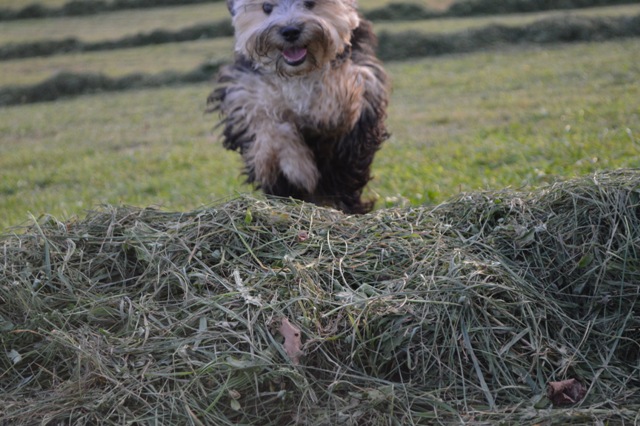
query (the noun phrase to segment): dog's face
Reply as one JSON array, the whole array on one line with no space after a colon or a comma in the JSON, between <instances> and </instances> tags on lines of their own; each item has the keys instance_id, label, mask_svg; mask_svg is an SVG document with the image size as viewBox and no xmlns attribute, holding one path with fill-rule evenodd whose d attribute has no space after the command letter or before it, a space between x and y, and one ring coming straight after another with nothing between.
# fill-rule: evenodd
<instances>
[{"instance_id":1,"label":"dog's face","mask_svg":"<svg viewBox=\"0 0 640 426\"><path fill-rule=\"evenodd\" d=\"M359 18L356 9L356 0L227 0L227 4L232 15L236 38L235 50L249 58L264 71L286 76L300 75L308 73L323 66L340 55L349 44L352 32L359 24Z\"/></svg>"}]
</instances>

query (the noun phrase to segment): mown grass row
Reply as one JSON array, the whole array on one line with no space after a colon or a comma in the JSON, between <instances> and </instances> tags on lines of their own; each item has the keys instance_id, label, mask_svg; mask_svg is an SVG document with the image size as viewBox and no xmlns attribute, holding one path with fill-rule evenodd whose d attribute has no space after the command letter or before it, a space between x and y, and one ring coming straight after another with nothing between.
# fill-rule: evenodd
<instances>
[{"instance_id":1,"label":"mown grass row","mask_svg":"<svg viewBox=\"0 0 640 426\"><path fill-rule=\"evenodd\" d=\"M466 16L489 15L512 13L520 13L537 12L547 10L561 10L615 5L622 4L638 3L638 0L538 0L534 1L526 0L462 0L454 3L449 10L449 16Z\"/></svg>"},{"instance_id":2,"label":"mown grass row","mask_svg":"<svg viewBox=\"0 0 640 426\"><path fill-rule=\"evenodd\" d=\"M220 21L229 19L229 14L224 1L215 3L199 4L177 7L172 7L125 11L80 17L66 17L47 19L4 22L0 27L0 45L52 40L58 40L75 37L84 42L99 42L118 39L143 33L150 33L158 29L174 32L199 24Z\"/></svg>"},{"instance_id":3,"label":"mown grass row","mask_svg":"<svg viewBox=\"0 0 640 426\"><path fill-rule=\"evenodd\" d=\"M419 3L410 3L396 2L373 9L369 12L369 18L374 19L398 20L469 16L493 14L519 13L549 10L582 8L623 4L637 3L639 0L546 0L534 2L527 0L458 0L453 2L447 10L439 11L428 8ZM213 0L113 0L109 1L101 0L72 0L59 7L48 7L37 3L31 4L18 10L6 9L0 9L0 21L59 17L64 16L84 16L100 13L132 9L137 9L207 3Z\"/></svg>"},{"instance_id":4,"label":"mown grass row","mask_svg":"<svg viewBox=\"0 0 640 426\"><path fill-rule=\"evenodd\" d=\"M196 4L209 3L213 1L224 1L222 0L111 0L107 1L103 0L72 0L59 7L50 7L35 2L17 10L7 9L0 9L0 21L27 19L31 19L50 18L68 16L84 16L101 13L132 9L141 9L172 6L182 6L192 4Z\"/></svg>"},{"instance_id":5,"label":"mown grass row","mask_svg":"<svg viewBox=\"0 0 640 426\"><path fill-rule=\"evenodd\" d=\"M452 3L449 8L444 11L436 11L417 3L393 3L371 10L366 13L367 18L376 21L396 21L481 16L540 12L544 11L578 9L640 3L638 0L544 0L540 1L520 0L460 0Z\"/></svg>"},{"instance_id":6,"label":"mown grass row","mask_svg":"<svg viewBox=\"0 0 640 426\"><path fill-rule=\"evenodd\" d=\"M207 63L187 73L166 72L150 75L140 73L114 78L98 73L81 73L63 72L41 83L35 85L15 88L11 87L0 89L0 105L6 106L27 103L53 101L61 98L91 93L119 91L136 89L153 88L182 84L196 83L210 80L217 71L220 64L213 64Z\"/></svg>"},{"instance_id":7,"label":"mown grass row","mask_svg":"<svg viewBox=\"0 0 640 426\"><path fill-rule=\"evenodd\" d=\"M157 44L136 48L89 52L71 52L67 54L44 57L37 57L6 61L2 65L3 71L0 75L0 87L37 84L62 71L81 73L102 73L111 77L122 77L131 73L156 73L160 71L188 72L205 62L230 60L233 49L232 37L223 37L188 42ZM16 28L14 24L4 26L0 31L1 40L28 40L35 34L62 34L79 36L91 42L103 40L106 35L113 37L130 34L136 21L142 29L154 28L154 22L169 28L181 28L177 26L166 25L168 17L158 11L136 12L129 16L111 16L109 20L96 21L92 18L77 19L43 20L40 28L29 26L28 30ZM512 15L496 17L462 18L456 19L395 22L379 22L374 25L375 32L401 33L405 31L417 31L423 33L452 33L496 24L510 26L522 26L543 19L567 15L561 12L545 12L541 13ZM594 17L632 16L640 13L640 4L602 8L583 9L572 11L571 15ZM181 8L174 18L180 22L190 22L194 17L201 16L209 9L193 6ZM220 5L214 4L213 10Z\"/></svg>"},{"instance_id":8,"label":"mown grass row","mask_svg":"<svg viewBox=\"0 0 640 426\"><path fill-rule=\"evenodd\" d=\"M378 53L382 60L389 61L456 53L465 53L498 46L518 44L537 44L599 41L640 36L640 14L632 17L599 18L569 17L546 19L520 27L493 25L478 29L473 29L453 34L391 33L380 33ZM209 80L217 65L206 64L186 73L167 72L154 75L137 74L114 78L101 74L87 73L83 74L64 72L35 85L18 87L7 87L0 89L0 104L4 106L54 100L65 97L89 93L126 90L205 81Z\"/></svg>"},{"instance_id":9,"label":"mown grass row","mask_svg":"<svg viewBox=\"0 0 640 426\"><path fill-rule=\"evenodd\" d=\"M156 29L149 31L142 31L135 34L126 34L126 26L118 19L119 31L125 31L125 35L118 37L117 33L113 35L107 40L85 40L77 36L66 36L60 39L32 40L21 42L16 41L0 44L0 61L7 60L83 52L91 52L181 42L209 39L233 36L233 29L229 19L225 18L214 22L192 24L180 29ZM428 32L437 27L448 28L452 31L461 27L470 27L490 23L497 23L509 25L518 25L558 14L551 11L544 14L540 13L521 14L503 17L498 20L494 18L476 18L475 22L468 19L432 21L418 21L412 20L400 22L376 21L376 28L377 32L384 31L398 32L405 28L413 28L423 32ZM605 8L578 9L572 14L601 16L630 15L640 12L640 5L635 6L614 6ZM80 30L78 34L85 34Z\"/></svg>"},{"instance_id":10,"label":"mown grass row","mask_svg":"<svg viewBox=\"0 0 640 426\"><path fill-rule=\"evenodd\" d=\"M414 31L422 33L451 33L463 31L494 25L521 27L545 19L560 18L571 16L598 18L629 16L640 14L640 4L628 5L579 9L574 9L570 11L549 11L504 15L492 15L472 17L453 18L429 20L383 21L375 21L374 30L379 34L383 32L398 33L406 31Z\"/></svg>"},{"instance_id":11,"label":"mown grass row","mask_svg":"<svg viewBox=\"0 0 640 426\"><path fill-rule=\"evenodd\" d=\"M211 3L200 5L191 5L175 8L162 8L125 12L118 12L93 16L7 22L0 27L0 46L15 45L56 40L75 39L83 43L92 43L109 41L151 34L156 29L176 33L202 24L215 25L221 21L228 21L229 15L224 3ZM375 20L375 26L383 28L396 28L417 27L425 32L438 31L452 31L470 25L476 26L480 23L503 22L512 24L528 22L548 16L567 13L585 15L632 15L640 12L640 3L634 4L582 9L575 9L569 12L555 11L508 15L422 20L387 21Z\"/></svg>"},{"instance_id":12,"label":"mown grass row","mask_svg":"<svg viewBox=\"0 0 640 426\"><path fill-rule=\"evenodd\" d=\"M472 52L481 49L503 45L531 43L538 44L600 41L640 36L640 15L629 17L601 18L572 17L568 16L541 20L521 27L490 25L484 28L472 29L452 34L425 34L414 31L402 34L397 34L384 32L379 35L379 55L387 61L445 54Z\"/></svg>"},{"instance_id":13,"label":"mown grass row","mask_svg":"<svg viewBox=\"0 0 640 426\"><path fill-rule=\"evenodd\" d=\"M174 43L157 45L140 48L124 49L96 52L74 53L49 57L40 57L2 62L3 71L0 75L0 87L31 85L38 84L62 72L83 73L100 73L113 78L118 78L133 74L147 74L151 75L163 72L189 73L203 64L225 61L229 62L233 56L233 38L219 38L211 40L206 40L184 43Z\"/></svg>"},{"instance_id":14,"label":"mown grass row","mask_svg":"<svg viewBox=\"0 0 640 426\"><path fill-rule=\"evenodd\" d=\"M90 42L84 42L75 37L58 40L46 40L22 43L11 43L0 47L0 60L5 60L62 54L73 52L91 52L153 45L233 36L233 28L229 19L221 21L199 24L176 31L158 29L148 33L142 33L113 40Z\"/></svg>"}]
</instances>

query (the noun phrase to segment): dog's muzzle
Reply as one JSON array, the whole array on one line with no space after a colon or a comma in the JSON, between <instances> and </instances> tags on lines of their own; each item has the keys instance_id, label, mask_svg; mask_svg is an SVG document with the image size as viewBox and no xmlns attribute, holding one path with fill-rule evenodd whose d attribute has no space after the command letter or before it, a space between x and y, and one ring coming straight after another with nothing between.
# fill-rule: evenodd
<instances>
[{"instance_id":1,"label":"dog's muzzle","mask_svg":"<svg viewBox=\"0 0 640 426\"><path fill-rule=\"evenodd\" d=\"M307 54L307 49L304 47L292 45L284 48L282 51L283 58L286 63L291 66L297 66L301 64L305 61ZM281 37L288 43L294 44L299 39L302 32L302 26L298 25L289 25L282 28L280 32Z\"/></svg>"}]
</instances>

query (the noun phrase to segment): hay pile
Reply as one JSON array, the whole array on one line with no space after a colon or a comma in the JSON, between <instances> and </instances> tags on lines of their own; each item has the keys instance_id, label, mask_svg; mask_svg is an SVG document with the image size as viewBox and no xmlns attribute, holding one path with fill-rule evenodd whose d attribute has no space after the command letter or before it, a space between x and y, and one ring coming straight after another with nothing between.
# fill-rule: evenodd
<instances>
[{"instance_id":1,"label":"hay pile","mask_svg":"<svg viewBox=\"0 0 640 426\"><path fill-rule=\"evenodd\" d=\"M640 171L617 171L565 182L531 193L501 192L464 195L437 207L380 210L366 216L352 217L310 205L259 200L247 197L187 213L108 207L79 221L63 223L47 217L20 233L0 238L0 393L0 424L130 424L383 425L463 422L637 422L640 408ZM573 379L584 387L575 404L546 396L550 383Z\"/></svg>"}]
</instances>

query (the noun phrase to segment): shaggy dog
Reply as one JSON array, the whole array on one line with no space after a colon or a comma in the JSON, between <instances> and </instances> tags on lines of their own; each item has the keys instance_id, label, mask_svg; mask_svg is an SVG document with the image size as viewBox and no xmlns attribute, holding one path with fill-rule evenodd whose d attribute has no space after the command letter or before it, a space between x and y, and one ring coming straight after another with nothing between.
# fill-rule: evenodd
<instances>
[{"instance_id":1,"label":"shaggy dog","mask_svg":"<svg viewBox=\"0 0 640 426\"><path fill-rule=\"evenodd\" d=\"M292 197L318 204L332 206L348 213L367 213L372 207L374 202L362 202L362 190L370 179L370 168L375 153L388 135L384 125L388 95L387 76L374 52L377 41L369 22L363 19L356 10L356 0L227 0L235 32L235 63L220 70L217 80L217 87L208 98L209 110L221 112L225 148L239 151L243 157L248 183L252 183L269 195Z\"/></svg>"}]
</instances>

